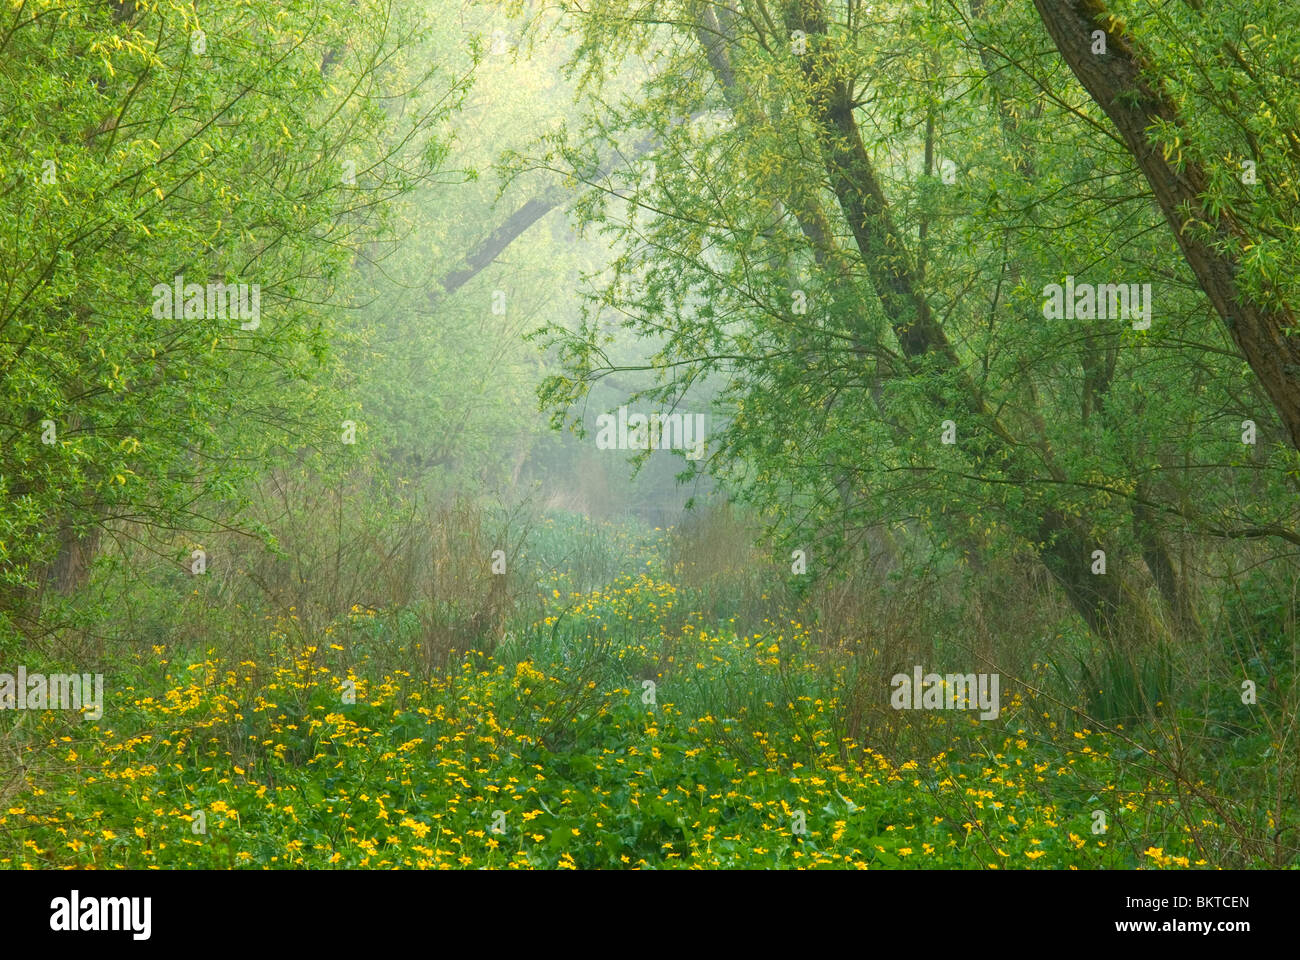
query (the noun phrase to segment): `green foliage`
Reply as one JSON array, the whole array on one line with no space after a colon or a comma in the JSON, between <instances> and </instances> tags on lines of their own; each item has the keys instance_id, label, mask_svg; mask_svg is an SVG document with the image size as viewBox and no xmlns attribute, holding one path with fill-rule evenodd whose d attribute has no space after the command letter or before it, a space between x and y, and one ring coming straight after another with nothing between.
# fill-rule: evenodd
<instances>
[{"instance_id":1,"label":"green foliage","mask_svg":"<svg viewBox=\"0 0 1300 960\"><path fill-rule=\"evenodd\" d=\"M1284 4L1084 4L1139 73L1114 97L1098 97L1051 31L1051 5L820 0L774 3L406 4L391 0L217 4L38 0L0 12L0 669L103 670L111 679L107 719L84 724L56 712L0 715L0 746L23 762L0 786L0 866L1037 867L1296 866L1298 688L1296 365L1262 370L1258 355L1300 357L1286 329L1252 341L1234 314L1265 307L1288 325L1298 293L1296 45ZM994 723L889 708L890 677L915 665L1001 671L1005 709ZM709 414L706 456L598 449L594 417L622 405ZM1049 287L1149 283L1152 324L1045 310ZM256 317L213 312L215 284L257 290ZM1158 155L1189 200L1181 227L1147 161ZM1138 106L1152 154L1113 118ZM175 277L201 290L166 304Z\"/></svg>"},{"instance_id":2,"label":"green foliage","mask_svg":"<svg viewBox=\"0 0 1300 960\"><path fill-rule=\"evenodd\" d=\"M0 79L0 176L4 191L0 331L0 591L5 595L6 633L24 621L24 595L47 577L46 564L118 522L131 523L134 537L169 537L175 529L211 529L236 513L262 463L281 452L334 442L347 405L329 386L338 310L355 295L347 269L359 248L385 227L381 199L412 188L440 153L434 128L454 106L458 81L419 67L413 86L407 57L416 56L428 25L381 2L321 4L254 3L217 7L45 3L7 8L3 18L5 73ZM238 283L260 289L260 316L250 319L161 309L155 289L178 276L188 283ZM400 113L380 106L388 88L407 91L409 107Z\"/></svg>"},{"instance_id":3,"label":"green foliage","mask_svg":"<svg viewBox=\"0 0 1300 960\"><path fill-rule=\"evenodd\" d=\"M41 775L41 791L0 812L0 865L88 865L240 868L339 867L683 868L1180 867L1218 865L1203 853L1225 829L1199 796L1144 806L1147 792L1167 794L1171 786L1114 737L1089 730L1068 734L1010 717L980 732L985 749L962 748L973 720L936 718L929 729L938 749L918 760L891 759L842 732L845 698L851 696L839 658L822 656L805 629L741 635L728 625L699 624L673 633L667 616L680 595L673 583L629 573L599 590L557 598L541 620L518 624L519 639L495 659L472 654L425 680L380 667L371 643L416 647L418 640L374 611L353 611L309 642L299 641L290 617L274 623L264 649L237 663L214 652L170 646L122 665L102 723L61 724L49 714L25 738L31 747L56 734L67 768ZM1105 836L1092 834L1092 809L1106 810L1112 825ZM1184 821L1202 824L1189 839Z\"/></svg>"}]
</instances>

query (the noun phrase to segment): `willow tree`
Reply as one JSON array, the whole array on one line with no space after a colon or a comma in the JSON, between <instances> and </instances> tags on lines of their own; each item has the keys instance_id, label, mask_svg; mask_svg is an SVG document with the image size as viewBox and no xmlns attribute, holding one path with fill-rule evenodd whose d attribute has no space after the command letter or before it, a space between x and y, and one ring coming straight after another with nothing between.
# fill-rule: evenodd
<instances>
[{"instance_id":1,"label":"willow tree","mask_svg":"<svg viewBox=\"0 0 1300 960\"><path fill-rule=\"evenodd\" d=\"M657 399L668 402L701 376L721 380L725 423L706 467L726 477L739 495L773 512L793 538L818 537L831 558L869 527L907 522L929 533L937 551L1023 552L1042 563L1089 627L1104 634L1144 616L1140 596L1149 585L1188 627L1188 583L1177 545L1268 534L1294 540L1291 509L1259 494L1284 488L1284 462L1253 457L1238 425L1249 416L1267 439L1281 426L1240 378L1233 343L1205 329L1205 300L1122 143L1098 118L1076 108L1077 88L1032 18L989 17L983 5L794 3L675 3L649 14L604 2L574 10L592 82L621 81L632 54L653 65L639 100L593 119L592 127L623 146L652 132L657 147L638 165L588 180L594 190L583 213L619 250L612 281L595 290L582 324L549 331L569 370L546 384L545 400L565 410L611 370L609 347L620 329L656 344ZM1093 310L1054 314L1043 301L1054 284L1081 288L1136 283L1155 288L1152 322ZM577 151L552 157L581 177L590 159Z\"/></svg>"},{"instance_id":2,"label":"willow tree","mask_svg":"<svg viewBox=\"0 0 1300 960\"><path fill-rule=\"evenodd\" d=\"M1300 46L1294 32L1294 12L1269 1L1206 7L1202 0L1166 5L1145 1L1110 4L1096 0L1034 0L1043 24L1069 67L1110 122L1144 178L1197 282L1275 407L1293 447L1300 449L1300 331L1296 331L1296 269L1300 261L1300 245L1296 241L1300 133L1293 68Z\"/></svg>"},{"instance_id":3,"label":"willow tree","mask_svg":"<svg viewBox=\"0 0 1300 960\"><path fill-rule=\"evenodd\" d=\"M422 13L386 0L335 0L306 6L259 1L230 5L50 2L7 7L1 24L0 175L3 179L0 298L0 551L8 629L32 626L29 599L55 573L57 586L75 586L102 530L133 537L229 522L240 484L270 453L337 436L341 425L329 351L340 311L352 294L343 272L384 228L384 201L430 177L441 155L434 127L455 108L461 84L418 56L432 24Z\"/></svg>"}]
</instances>

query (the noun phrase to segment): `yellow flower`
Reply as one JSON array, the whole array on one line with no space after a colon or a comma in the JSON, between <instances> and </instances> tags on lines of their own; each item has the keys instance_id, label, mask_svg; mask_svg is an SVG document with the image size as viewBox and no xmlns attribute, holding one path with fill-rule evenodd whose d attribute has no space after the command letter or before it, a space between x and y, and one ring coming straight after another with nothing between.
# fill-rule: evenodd
<instances>
[{"instance_id":1,"label":"yellow flower","mask_svg":"<svg viewBox=\"0 0 1300 960\"><path fill-rule=\"evenodd\" d=\"M409 829L414 833L416 837L421 839L428 835L431 829L429 825L415 820L409 817L401 821L400 825Z\"/></svg>"}]
</instances>

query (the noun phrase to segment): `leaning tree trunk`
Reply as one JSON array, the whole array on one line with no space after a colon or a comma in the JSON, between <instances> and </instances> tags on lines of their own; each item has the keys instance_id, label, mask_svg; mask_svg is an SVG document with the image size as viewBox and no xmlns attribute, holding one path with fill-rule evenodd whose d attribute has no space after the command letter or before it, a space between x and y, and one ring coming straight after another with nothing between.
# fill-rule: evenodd
<instances>
[{"instance_id":1,"label":"leaning tree trunk","mask_svg":"<svg viewBox=\"0 0 1300 960\"><path fill-rule=\"evenodd\" d=\"M1111 120L1148 183L1192 271L1274 405L1296 448L1300 450L1300 337L1289 331L1296 323L1289 306L1270 307L1246 297L1236 281L1241 265L1231 249L1247 237L1228 211L1212 212L1200 202L1210 178L1205 168L1184 160L1178 169L1145 134L1154 123L1179 124L1180 118L1177 106L1157 82L1142 75L1142 65L1150 61L1115 27L1103 0L1033 0L1041 18L1063 58L1089 94ZM1105 53L1093 54L1093 33L1099 30L1105 33Z\"/></svg>"}]
</instances>

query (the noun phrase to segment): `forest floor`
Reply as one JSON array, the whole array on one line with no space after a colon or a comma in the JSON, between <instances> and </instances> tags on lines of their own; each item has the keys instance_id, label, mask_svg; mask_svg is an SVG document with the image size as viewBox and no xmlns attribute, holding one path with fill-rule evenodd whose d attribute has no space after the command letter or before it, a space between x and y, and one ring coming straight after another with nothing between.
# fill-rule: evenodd
<instances>
[{"instance_id":1,"label":"forest floor","mask_svg":"<svg viewBox=\"0 0 1300 960\"><path fill-rule=\"evenodd\" d=\"M432 666L419 638L401 641L382 611L358 607L314 637L298 628L293 614L268 622L266 652L250 660L170 643L142 651L118 670L100 722L71 721L52 713L27 714L27 788L0 802L0 867L395 868L1175 868L1215 866L1204 849L1220 827L1204 805L1162 774L1151 753L1126 735L1057 723L1020 691L1004 690L999 718L982 722L974 711L893 714L853 648L826 649L797 618L757 624L705 618L653 556L597 590L562 590L567 578L556 577L540 618L513 627L494 655L470 652ZM866 697L940 749L909 757L876 742L871 714L855 707Z\"/></svg>"}]
</instances>

